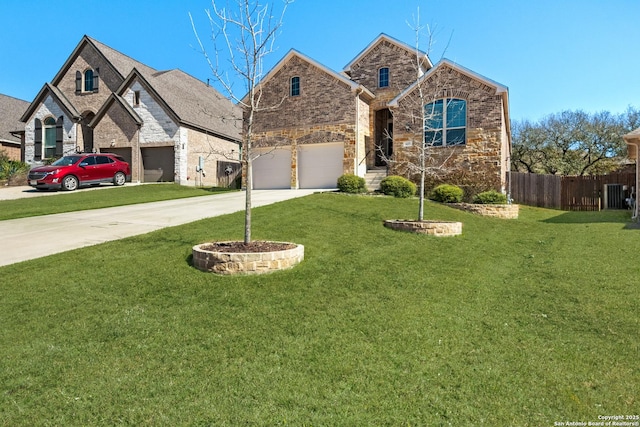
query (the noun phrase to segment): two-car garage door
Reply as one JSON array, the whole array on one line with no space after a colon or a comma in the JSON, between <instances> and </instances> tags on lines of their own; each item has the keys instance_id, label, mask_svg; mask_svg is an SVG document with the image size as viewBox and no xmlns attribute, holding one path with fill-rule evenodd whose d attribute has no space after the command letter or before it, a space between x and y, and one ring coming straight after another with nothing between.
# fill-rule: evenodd
<instances>
[{"instance_id":1,"label":"two-car garage door","mask_svg":"<svg viewBox=\"0 0 640 427\"><path fill-rule=\"evenodd\" d=\"M316 189L336 188L337 180L343 173L343 162L344 152L343 143L335 143L300 145L297 148L298 161L297 166L298 188ZM275 149L262 149L262 155L253 161L253 189L274 189L291 187L291 147L279 147Z\"/></svg>"}]
</instances>

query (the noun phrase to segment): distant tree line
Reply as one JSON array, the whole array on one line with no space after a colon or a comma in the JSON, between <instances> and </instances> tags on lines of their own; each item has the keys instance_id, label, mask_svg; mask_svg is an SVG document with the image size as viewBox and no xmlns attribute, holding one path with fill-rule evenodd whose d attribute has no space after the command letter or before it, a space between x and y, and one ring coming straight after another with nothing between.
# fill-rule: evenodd
<instances>
[{"instance_id":1,"label":"distant tree line","mask_svg":"<svg viewBox=\"0 0 640 427\"><path fill-rule=\"evenodd\" d=\"M605 111L591 114L580 111L567 111L549 115L537 122L527 120L512 122L512 151L511 158L512 170L518 172L565 175L594 175L608 173L619 168L622 160L627 157L627 148L622 136L640 126L640 110L629 106L625 112L617 115Z\"/></svg>"}]
</instances>

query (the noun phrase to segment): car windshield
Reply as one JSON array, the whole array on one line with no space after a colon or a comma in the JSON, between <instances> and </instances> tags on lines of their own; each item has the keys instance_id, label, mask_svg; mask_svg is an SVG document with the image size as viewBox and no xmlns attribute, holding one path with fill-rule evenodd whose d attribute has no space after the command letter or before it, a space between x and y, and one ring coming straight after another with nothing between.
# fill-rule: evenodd
<instances>
[{"instance_id":1,"label":"car windshield","mask_svg":"<svg viewBox=\"0 0 640 427\"><path fill-rule=\"evenodd\" d=\"M61 158L52 163L53 166L69 166L74 164L83 156L65 156Z\"/></svg>"}]
</instances>

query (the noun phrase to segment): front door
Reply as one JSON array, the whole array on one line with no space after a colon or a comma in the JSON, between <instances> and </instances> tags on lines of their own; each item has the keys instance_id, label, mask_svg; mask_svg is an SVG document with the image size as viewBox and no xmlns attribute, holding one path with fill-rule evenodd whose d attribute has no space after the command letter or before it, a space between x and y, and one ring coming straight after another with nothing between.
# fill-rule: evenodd
<instances>
[{"instance_id":1,"label":"front door","mask_svg":"<svg viewBox=\"0 0 640 427\"><path fill-rule=\"evenodd\" d=\"M393 153L393 119L389 109L376 111L375 128L375 166L386 166L390 159Z\"/></svg>"}]
</instances>

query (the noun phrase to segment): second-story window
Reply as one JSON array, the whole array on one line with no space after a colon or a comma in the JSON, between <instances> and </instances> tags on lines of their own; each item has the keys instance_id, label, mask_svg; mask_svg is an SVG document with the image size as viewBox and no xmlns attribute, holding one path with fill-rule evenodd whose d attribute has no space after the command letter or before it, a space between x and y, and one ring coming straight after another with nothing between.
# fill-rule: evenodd
<instances>
[{"instance_id":1,"label":"second-story window","mask_svg":"<svg viewBox=\"0 0 640 427\"><path fill-rule=\"evenodd\" d=\"M87 69L83 72L77 71L76 74L76 93L91 93L98 92L99 76L99 69L98 68L94 69Z\"/></svg>"},{"instance_id":2,"label":"second-story window","mask_svg":"<svg viewBox=\"0 0 640 427\"><path fill-rule=\"evenodd\" d=\"M94 80L94 74L92 69L89 69L85 71L84 76L84 92L93 92L94 88L93 86Z\"/></svg>"},{"instance_id":3,"label":"second-story window","mask_svg":"<svg viewBox=\"0 0 640 427\"><path fill-rule=\"evenodd\" d=\"M378 84L380 88L388 87L389 85L389 69L388 67L384 67L379 69Z\"/></svg>"},{"instance_id":4,"label":"second-story window","mask_svg":"<svg viewBox=\"0 0 640 427\"><path fill-rule=\"evenodd\" d=\"M290 95L293 96L299 96L300 94L300 77L291 77L290 88Z\"/></svg>"}]
</instances>

